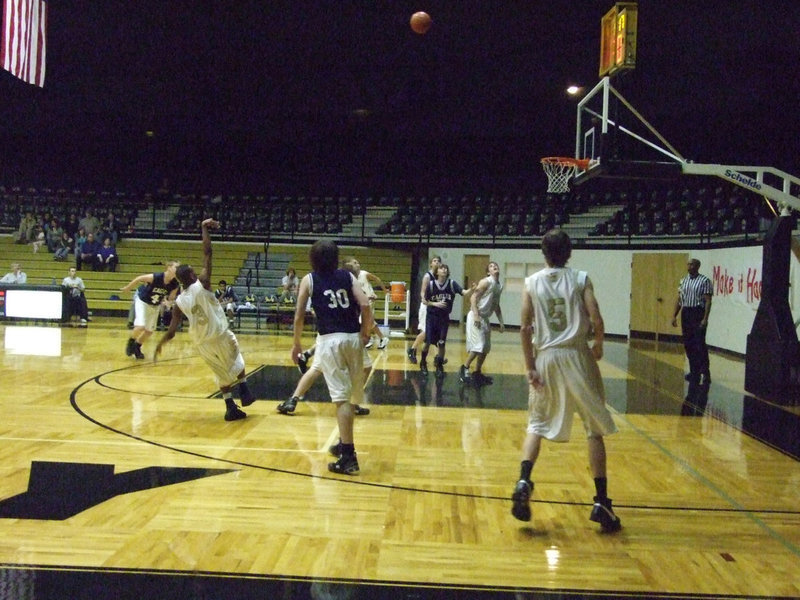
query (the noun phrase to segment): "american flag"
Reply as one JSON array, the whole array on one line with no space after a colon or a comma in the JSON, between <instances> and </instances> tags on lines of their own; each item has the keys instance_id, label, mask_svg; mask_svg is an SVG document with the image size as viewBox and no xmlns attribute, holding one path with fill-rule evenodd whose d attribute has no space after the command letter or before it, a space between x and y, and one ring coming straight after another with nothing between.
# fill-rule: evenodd
<instances>
[{"instance_id":1,"label":"american flag","mask_svg":"<svg viewBox=\"0 0 800 600\"><path fill-rule=\"evenodd\" d=\"M46 26L47 18L46 3L41 0L4 0L2 43L0 47L0 59L4 68L17 77L36 86L43 87L45 74L46 40Z\"/></svg>"}]
</instances>

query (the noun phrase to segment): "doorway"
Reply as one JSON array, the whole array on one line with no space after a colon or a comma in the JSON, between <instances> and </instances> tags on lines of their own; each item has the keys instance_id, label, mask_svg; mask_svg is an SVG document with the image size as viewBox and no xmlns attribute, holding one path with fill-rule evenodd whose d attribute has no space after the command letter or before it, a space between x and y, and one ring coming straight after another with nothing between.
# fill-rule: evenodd
<instances>
[{"instance_id":1,"label":"doorway","mask_svg":"<svg viewBox=\"0 0 800 600\"><path fill-rule=\"evenodd\" d=\"M630 336L650 339L671 338L674 342L680 335L680 330L672 327L671 323L680 280L686 273L686 266L689 256L684 253L634 253L632 259L631 299L630 306Z\"/></svg>"}]
</instances>

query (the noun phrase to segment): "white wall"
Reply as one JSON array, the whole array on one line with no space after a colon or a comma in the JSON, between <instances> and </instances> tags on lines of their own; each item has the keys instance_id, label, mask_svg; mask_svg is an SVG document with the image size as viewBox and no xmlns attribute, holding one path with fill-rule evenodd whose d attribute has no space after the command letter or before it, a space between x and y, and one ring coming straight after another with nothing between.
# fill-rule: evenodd
<instances>
[{"instance_id":1,"label":"white wall","mask_svg":"<svg viewBox=\"0 0 800 600\"><path fill-rule=\"evenodd\" d=\"M713 281L715 289L707 341L712 346L744 354L746 347L746 337L751 328L760 296L762 261L762 247L749 247L689 251L690 255L699 259L702 263L701 272ZM593 281L604 319L607 333L627 336L629 332L632 251L623 249L591 250L574 249L569 265L587 271ZM451 275L455 280L464 283L464 254L487 254L500 265L502 282L506 277L507 264L529 264L544 263L540 249L502 249L430 248L429 256L439 255L451 267ZM521 291L506 290L501 298L501 307L506 324L519 326L520 321L520 305ZM791 261L789 302L795 322L800 318L800 265L793 257ZM453 315L461 314L461 297L454 306ZM679 281L674 281L676 296Z\"/></svg>"}]
</instances>

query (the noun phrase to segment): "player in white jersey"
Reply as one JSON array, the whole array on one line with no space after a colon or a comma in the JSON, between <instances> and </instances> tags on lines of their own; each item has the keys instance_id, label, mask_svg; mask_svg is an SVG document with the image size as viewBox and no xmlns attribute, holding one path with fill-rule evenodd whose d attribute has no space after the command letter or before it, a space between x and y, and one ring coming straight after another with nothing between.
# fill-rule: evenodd
<instances>
[{"instance_id":1,"label":"player in white jersey","mask_svg":"<svg viewBox=\"0 0 800 600\"><path fill-rule=\"evenodd\" d=\"M342 262L344 268L352 272L370 302L371 308L377 298L373 288L373 284L377 285L386 290L385 286L380 278L376 275L361 268L360 262L354 256L346 256ZM388 342L388 337L384 336L376 322L375 321L370 333L378 336L378 349L385 349ZM365 348L371 348L373 344L371 337Z\"/></svg>"},{"instance_id":2,"label":"player in white jersey","mask_svg":"<svg viewBox=\"0 0 800 600\"><path fill-rule=\"evenodd\" d=\"M176 269L175 275L183 289L176 299L169 328L157 346L154 356L159 357L164 345L173 338L185 315L189 323L189 335L199 354L211 369L222 393L226 406L225 421L244 419L247 415L238 407L233 399L232 388L238 384L242 406L249 406L255 399L247 386L245 376L245 363L240 351L237 338L229 328L228 320L223 309L211 288L212 252L209 228L219 228L219 222L212 219L206 219L201 224L204 259L204 264L199 276L190 265L182 265Z\"/></svg>"},{"instance_id":3,"label":"player in white jersey","mask_svg":"<svg viewBox=\"0 0 800 600\"><path fill-rule=\"evenodd\" d=\"M589 443L589 464L594 480L596 493L590 519L599 523L604 533L621 529L620 519L612 511L611 500L607 497L606 454L603 436L616 432L617 428L605 403L604 390L597 362L603 355L604 324L591 281L586 273L565 266L571 255L571 242L569 236L559 228L545 234L542 241L542 250L548 267L526 278L522 298L521 323L521 342L530 386L527 434L523 444L520 477L512 495L512 515L519 520L529 521L531 517L529 501L533 488L531 473L539 454L542 438L561 443L569 440L574 412L579 412ZM593 336L592 347L587 343L591 332Z\"/></svg>"},{"instance_id":4,"label":"player in white jersey","mask_svg":"<svg viewBox=\"0 0 800 600\"><path fill-rule=\"evenodd\" d=\"M466 348L468 355L466 362L459 369L461 382L484 385L493 383L492 378L484 375L482 371L482 367L486 357L491 349L491 331L490 318L493 313L497 315L501 333L505 330L500 301L503 286L499 279L500 272L499 265L495 262L490 262L487 267L487 276L479 282L470 300L471 309L467 316L466 327ZM475 360L475 372L470 376L469 367Z\"/></svg>"}]
</instances>

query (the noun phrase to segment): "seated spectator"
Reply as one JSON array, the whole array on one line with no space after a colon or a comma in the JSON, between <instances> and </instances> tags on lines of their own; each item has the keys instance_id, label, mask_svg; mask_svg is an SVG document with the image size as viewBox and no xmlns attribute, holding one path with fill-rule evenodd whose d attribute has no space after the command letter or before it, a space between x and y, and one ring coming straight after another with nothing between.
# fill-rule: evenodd
<instances>
[{"instance_id":1,"label":"seated spectator","mask_svg":"<svg viewBox=\"0 0 800 600\"><path fill-rule=\"evenodd\" d=\"M46 242L46 238L45 233L41 226L37 224L34 229L33 238L31 244L33 249L33 253L37 253Z\"/></svg>"},{"instance_id":2,"label":"seated spectator","mask_svg":"<svg viewBox=\"0 0 800 600\"><path fill-rule=\"evenodd\" d=\"M69 320L72 316L77 314L80 319L80 327L86 327L89 319L87 302L84 293L85 285L82 279L76 275L76 267L69 267L69 275L62 280L62 286L68 290L66 298L67 308L66 319Z\"/></svg>"},{"instance_id":3,"label":"seated spectator","mask_svg":"<svg viewBox=\"0 0 800 600\"><path fill-rule=\"evenodd\" d=\"M87 235L91 233L96 236L100 232L101 224L98 218L94 214L93 210L87 207L85 215L78 223L79 228L82 227L85 231Z\"/></svg>"},{"instance_id":4,"label":"seated spectator","mask_svg":"<svg viewBox=\"0 0 800 600\"><path fill-rule=\"evenodd\" d=\"M77 216L74 212L71 212L64 226L64 232L68 233L69 237L74 239L77 235L79 228Z\"/></svg>"},{"instance_id":5,"label":"seated spectator","mask_svg":"<svg viewBox=\"0 0 800 600\"><path fill-rule=\"evenodd\" d=\"M69 235L67 232L62 232L61 237L55 246L53 251L54 255L54 260L61 261L66 260L73 247L74 240Z\"/></svg>"},{"instance_id":6,"label":"seated spectator","mask_svg":"<svg viewBox=\"0 0 800 600\"><path fill-rule=\"evenodd\" d=\"M31 211L27 211L20 222L16 238L16 243L21 244L26 244L33 241L33 234L36 221Z\"/></svg>"},{"instance_id":7,"label":"seated spectator","mask_svg":"<svg viewBox=\"0 0 800 600\"><path fill-rule=\"evenodd\" d=\"M37 224L40 225L45 234L45 238L50 227L52 219L54 218L49 211L45 211L43 214L39 215L37 213Z\"/></svg>"},{"instance_id":8,"label":"seated spectator","mask_svg":"<svg viewBox=\"0 0 800 600\"><path fill-rule=\"evenodd\" d=\"M286 270L286 274L282 279L282 290L280 298L280 302L287 302L296 303L297 297L297 293L299 282L294 268L290 267Z\"/></svg>"},{"instance_id":9,"label":"seated spectator","mask_svg":"<svg viewBox=\"0 0 800 600\"><path fill-rule=\"evenodd\" d=\"M77 270L82 270L82 264L88 264L92 266L93 270L99 270L99 266L97 261L97 257L101 248L101 244L94 239L94 235L92 233L88 233L85 241L81 247L77 257Z\"/></svg>"},{"instance_id":10,"label":"seated spectator","mask_svg":"<svg viewBox=\"0 0 800 600\"><path fill-rule=\"evenodd\" d=\"M5 275L0 279L0 283L17 284L25 284L27 281L27 275L23 272L19 263L11 263L11 271Z\"/></svg>"},{"instance_id":11,"label":"seated spectator","mask_svg":"<svg viewBox=\"0 0 800 600\"><path fill-rule=\"evenodd\" d=\"M48 251L55 254L56 249L59 245L64 230L59 224L57 219L52 218L46 233L46 240Z\"/></svg>"},{"instance_id":12,"label":"seated spectator","mask_svg":"<svg viewBox=\"0 0 800 600\"><path fill-rule=\"evenodd\" d=\"M118 262L118 258L115 247L111 243L111 239L107 237L103 240L103 245L100 247L96 256L95 270L102 271L106 269L110 272L114 272Z\"/></svg>"},{"instance_id":13,"label":"seated spectator","mask_svg":"<svg viewBox=\"0 0 800 600\"><path fill-rule=\"evenodd\" d=\"M102 236L111 238L111 245L115 247L118 242L121 229L121 225L119 221L115 216L114 213L109 211L105 220L102 226Z\"/></svg>"},{"instance_id":14,"label":"seated spectator","mask_svg":"<svg viewBox=\"0 0 800 600\"><path fill-rule=\"evenodd\" d=\"M229 322L233 320L235 313L235 309L238 299L232 286L227 285L226 280L220 280L217 289L214 293L216 298L227 314Z\"/></svg>"},{"instance_id":15,"label":"seated spectator","mask_svg":"<svg viewBox=\"0 0 800 600\"><path fill-rule=\"evenodd\" d=\"M83 245L87 241L87 236L83 228L78 228L77 233L73 236L74 240L74 246L73 246L76 258L76 266L79 266L78 262L80 258L80 251Z\"/></svg>"}]
</instances>

